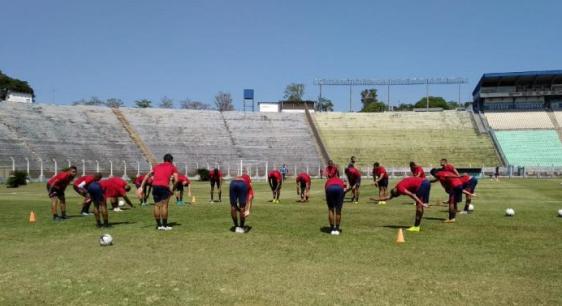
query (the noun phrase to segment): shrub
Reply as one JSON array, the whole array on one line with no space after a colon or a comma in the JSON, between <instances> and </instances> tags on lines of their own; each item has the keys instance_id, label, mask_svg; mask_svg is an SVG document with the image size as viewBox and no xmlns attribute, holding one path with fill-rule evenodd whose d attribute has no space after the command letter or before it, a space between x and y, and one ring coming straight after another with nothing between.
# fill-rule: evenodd
<instances>
[{"instance_id":1,"label":"shrub","mask_svg":"<svg viewBox=\"0 0 562 306\"><path fill-rule=\"evenodd\" d=\"M10 176L7 181L7 184L6 182L8 188L16 188L22 185L26 185L27 183L27 173L22 171L13 171L15 172L11 172Z\"/></svg>"},{"instance_id":2,"label":"shrub","mask_svg":"<svg viewBox=\"0 0 562 306\"><path fill-rule=\"evenodd\" d=\"M197 173L200 177L200 180L203 181L210 181L209 170L204 168L199 168L198 170L197 168Z\"/></svg>"}]
</instances>

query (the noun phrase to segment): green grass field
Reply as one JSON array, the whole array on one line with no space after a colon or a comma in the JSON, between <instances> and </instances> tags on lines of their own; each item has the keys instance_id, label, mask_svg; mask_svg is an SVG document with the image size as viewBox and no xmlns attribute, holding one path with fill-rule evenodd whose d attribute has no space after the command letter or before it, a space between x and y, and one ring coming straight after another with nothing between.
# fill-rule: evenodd
<instances>
[{"instance_id":1,"label":"green grass field","mask_svg":"<svg viewBox=\"0 0 562 306\"><path fill-rule=\"evenodd\" d=\"M17 189L0 188L0 305L35 304L123 305L150 304L376 304L433 305L562 304L562 218L557 218L557 210L562 208L562 187L559 180L504 180L496 183L483 178L478 188L474 214L458 217L456 224L441 224L447 214L444 206L433 206L425 212L421 233L405 233L406 244L395 244L397 228L411 226L415 207L404 197L390 201L388 205L378 206L366 200L376 192L365 181L360 205L347 204L343 209L342 236L330 236L321 230L328 222L321 181L313 181L312 201L307 204L297 204L293 178L284 185L281 204L272 204L265 183L256 183L257 194L253 212L247 223L253 228L245 235L232 233L228 202L208 204L208 184L195 183L194 190L198 204L179 208L172 204L169 221L176 224L171 232L155 231L150 207L136 208L124 212L110 213L110 220L115 226L106 230L96 229L93 217L79 217L79 199L71 188L67 192L71 219L57 223L52 222L43 184L35 184ZM114 246L100 248L97 237L108 231L114 238ZM440 186L432 185L432 204L446 197ZM503 216L506 207L513 207L517 214L511 218ZM37 212L37 224L28 224L30 210Z\"/></svg>"}]
</instances>

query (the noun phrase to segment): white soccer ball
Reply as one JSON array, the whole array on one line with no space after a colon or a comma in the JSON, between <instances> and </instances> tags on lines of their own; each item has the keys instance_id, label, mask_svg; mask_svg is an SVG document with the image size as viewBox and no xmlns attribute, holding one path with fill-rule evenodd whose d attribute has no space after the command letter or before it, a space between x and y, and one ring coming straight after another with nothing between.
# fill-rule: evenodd
<instances>
[{"instance_id":1,"label":"white soccer ball","mask_svg":"<svg viewBox=\"0 0 562 306\"><path fill-rule=\"evenodd\" d=\"M468 211L473 211L474 209L474 205L473 204L469 204Z\"/></svg>"},{"instance_id":2,"label":"white soccer ball","mask_svg":"<svg viewBox=\"0 0 562 306\"><path fill-rule=\"evenodd\" d=\"M125 205L125 201L124 200L119 200L118 205L120 207L126 206Z\"/></svg>"},{"instance_id":3,"label":"white soccer ball","mask_svg":"<svg viewBox=\"0 0 562 306\"><path fill-rule=\"evenodd\" d=\"M101 246L107 246L112 245L113 238L112 237L110 234L104 234L99 238L99 242Z\"/></svg>"},{"instance_id":4,"label":"white soccer ball","mask_svg":"<svg viewBox=\"0 0 562 306\"><path fill-rule=\"evenodd\" d=\"M510 217L515 215L515 210L511 208L508 208L507 210L506 208L505 215Z\"/></svg>"},{"instance_id":5,"label":"white soccer ball","mask_svg":"<svg viewBox=\"0 0 562 306\"><path fill-rule=\"evenodd\" d=\"M558 216L561 217L562 217L562 209L558 210Z\"/></svg>"}]
</instances>

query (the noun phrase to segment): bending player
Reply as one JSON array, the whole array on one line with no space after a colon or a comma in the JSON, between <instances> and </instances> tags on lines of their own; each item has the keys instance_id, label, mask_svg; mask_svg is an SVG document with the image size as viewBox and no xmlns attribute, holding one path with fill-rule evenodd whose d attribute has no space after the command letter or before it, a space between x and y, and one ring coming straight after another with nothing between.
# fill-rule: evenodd
<instances>
[{"instance_id":1,"label":"bending player","mask_svg":"<svg viewBox=\"0 0 562 306\"><path fill-rule=\"evenodd\" d=\"M411 161L410 164L410 169L413 177L427 178L426 177L425 173L422 167L418 165L413 161Z\"/></svg>"},{"instance_id":2,"label":"bending player","mask_svg":"<svg viewBox=\"0 0 562 306\"><path fill-rule=\"evenodd\" d=\"M407 231L414 232L418 232L422 229L420 226L424 211L424 207L428 207L430 190L431 186L429 181L427 179L418 177L406 177L397 183L395 187L391 191L389 196L379 199L385 201L402 195L406 195L415 201L416 205L415 225L407 229Z\"/></svg>"},{"instance_id":3,"label":"bending player","mask_svg":"<svg viewBox=\"0 0 562 306\"><path fill-rule=\"evenodd\" d=\"M87 190L89 194L94 205L94 213L97 227L110 227L108 219L108 212L106 202L104 195L104 191L100 182L101 181L94 181L89 185ZM103 226L100 219L100 218L100 214L103 219Z\"/></svg>"},{"instance_id":4,"label":"bending player","mask_svg":"<svg viewBox=\"0 0 562 306\"><path fill-rule=\"evenodd\" d=\"M473 196L469 191L463 190L463 184L460 177L451 172L443 170L432 169L430 174L436 178L430 182L433 182L439 181L445 190L449 195L448 203L449 211L449 215L448 219L443 222L445 223L455 223L456 220L457 204L462 201L462 193Z\"/></svg>"},{"instance_id":5,"label":"bending player","mask_svg":"<svg viewBox=\"0 0 562 306\"><path fill-rule=\"evenodd\" d=\"M299 202L308 202L311 184L311 179L307 172L302 172L297 176L296 181L297 195L301 196Z\"/></svg>"},{"instance_id":6,"label":"bending player","mask_svg":"<svg viewBox=\"0 0 562 306\"><path fill-rule=\"evenodd\" d=\"M344 198L345 194L345 185L343 181L338 177L331 177L326 181L325 186L325 191L326 201L328 208L328 218L330 226L330 235L339 235L340 233L341 216L343 205Z\"/></svg>"},{"instance_id":7,"label":"bending player","mask_svg":"<svg viewBox=\"0 0 562 306\"><path fill-rule=\"evenodd\" d=\"M157 230L162 230L167 231L172 230L172 227L168 225L168 208L169 200L172 194L170 187L171 177L175 183L178 181L178 171L173 162L173 156L169 153L164 155L163 162L153 167L153 168L145 178L141 184L141 188L137 190L139 197L142 197L142 191L149 177L153 176L153 186L152 193L155 204L153 211L153 213L157 226Z\"/></svg>"},{"instance_id":8,"label":"bending player","mask_svg":"<svg viewBox=\"0 0 562 306\"><path fill-rule=\"evenodd\" d=\"M248 190L247 195L247 201L244 212L244 216L246 217L250 215L254 197L255 197L255 193L253 187L251 178L245 171L244 174L241 176L244 181L246 185Z\"/></svg>"},{"instance_id":9,"label":"bending player","mask_svg":"<svg viewBox=\"0 0 562 306\"><path fill-rule=\"evenodd\" d=\"M104 193L104 197L106 201L110 202L114 212L122 211L118 204L119 197L123 199L132 209L133 205L129 198L128 199L127 193L130 189L130 187L126 181L119 177L113 177L99 181Z\"/></svg>"},{"instance_id":10,"label":"bending player","mask_svg":"<svg viewBox=\"0 0 562 306\"><path fill-rule=\"evenodd\" d=\"M373 179L374 183L373 184L378 187L379 191L379 198L384 198L388 196L388 190L387 192L388 184L388 174L385 168L381 166L380 166L379 162L375 162L373 165L372 176L373 174ZM387 203L383 200L384 201L379 201L378 204L385 204Z\"/></svg>"},{"instance_id":11,"label":"bending player","mask_svg":"<svg viewBox=\"0 0 562 306\"><path fill-rule=\"evenodd\" d=\"M178 180L174 185L174 189L176 200L176 205L185 205L184 200L183 202L184 187L187 187L188 191L188 197L192 198L191 186L191 182L187 176L185 175L178 175Z\"/></svg>"},{"instance_id":12,"label":"bending player","mask_svg":"<svg viewBox=\"0 0 562 306\"><path fill-rule=\"evenodd\" d=\"M340 177L340 174L337 165L336 166L332 160L329 160L328 162L328 166L325 168L324 173L327 179L334 177Z\"/></svg>"},{"instance_id":13,"label":"bending player","mask_svg":"<svg viewBox=\"0 0 562 306\"><path fill-rule=\"evenodd\" d=\"M229 190L231 209L231 217L234 224L236 234L237 233L245 233L246 204L248 199L248 186L246 180L243 176L237 176L231 181Z\"/></svg>"},{"instance_id":14,"label":"bending player","mask_svg":"<svg viewBox=\"0 0 562 306\"><path fill-rule=\"evenodd\" d=\"M447 159L444 158L440 160L440 164L442 168L441 170L448 171L456 175L456 176L460 176L459 172L457 170L453 164L448 163Z\"/></svg>"},{"instance_id":15,"label":"bending player","mask_svg":"<svg viewBox=\"0 0 562 306\"><path fill-rule=\"evenodd\" d=\"M86 216L90 215L89 210L91 202L91 199L89 195L87 190L89 185L94 182L99 181L102 177L102 173L95 173L94 175L90 175L82 176L73 181L73 186L74 190L80 195L84 198L82 205L81 215Z\"/></svg>"},{"instance_id":16,"label":"bending player","mask_svg":"<svg viewBox=\"0 0 562 306\"><path fill-rule=\"evenodd\" d=\"M217 187L218 191L218 202L222 202L222 189L223 175L221 171L217 168L213 168L209 173L209 175L211 187L210 195L211 195L210 203L214 202L214 192L215 186Z\"/></svg>"},{"instance_id":17,"label":"bending player","mask_svg":"<svg viewBox=\"0 0 562 306\"><path fill-rule=\"evenodd\" d=\"M358 204L359 198L359 191L361 183L361 175L360 171L356 168L355 168L353 163L350 163L346 169L345 168L345 173L347 177L349 183L349 187L348 188L345 192L346 193L350 191L352 192L352 197L351 201L355 204ZM354 157L352 157L352 161L354 161Z\"/></svg>"},{"instance_id":18,"label":"bending player","mask_svg":"<svg viewBox=\"0 0 562 306\"><path fill-rule=\"evenodd\" d=\"M460 177L460 179L463 184L463 190L468 192L465 197L465 205L463 210L460 214L467 214L471 212L469 208L472 202L473 195L474 197L475 195L475 189L478 183L478 179L475 177L466 174Z\"/></svg>"},{"instance_id":19,"label":"bending player","mask_svg":"<svg viewBox=\"0 0 562 306\"><path fill-rule=\"evenodd\" d=\"M149 177L146 183L143 188L144 188L142 191L143 197L139 197L141 207L142 206L148 205L147 201L150 193L151 193L152 189L152 182L153 178ZM147 175L148 174L142 174L137 177L133 182L138 191L139 190L144 179Z\"/></svg>"},{"instance_id":20,"label":"bending player","mask_svg":"<svg viewBox=\"0 0 562 306\"><path fill-rule=\"evenodd\" d=\"M273 198L272 201L274 203L279 203L280 191L281 191L282 183L282 175L280 171L275 168L273 170L269 172L268 177L268 182L271 189Z\"/></svg>"},{"instance_id":21,"label":"bending player","mask_svg":"<svg viewBox=\"0 0 562 306\"><path fill-rule=\"evenodd\" d=\"M47 187L48 195L51 201L51 211L54 221L68 218L66 217L66 212L65 189L71 182L75 177L77 172L77 168L75 166L71 166L49 179L47 183ZM61 215L56 214L59 206L60 208Z\"/></svg>"}]
</instances>

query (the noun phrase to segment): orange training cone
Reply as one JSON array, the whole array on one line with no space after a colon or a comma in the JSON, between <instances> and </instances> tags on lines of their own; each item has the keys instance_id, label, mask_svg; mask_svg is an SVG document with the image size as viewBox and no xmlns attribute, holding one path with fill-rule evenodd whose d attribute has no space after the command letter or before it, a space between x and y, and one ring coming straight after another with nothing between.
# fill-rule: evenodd
<instances>
[{"instance_id":1,"label":"orange training cone","mask_svg":"<svg viewBox=\"0 0 562 306\"><path fill-rule=\"evenodd\" d=\"M36 216L34 212L35 211L31 211L29 217L29 223L35 223L36 221Z\"/></svg>"},{"instance_id":2,"label":"orange training cone","mask_svg":"<svg viewBox=\"0 0 562 306\"><path fill-rule=\"evenodd\" d=\"M401 227L398 231L396 242L397 243L405 243L405 241L402 228Z\"/></svg>"},{"instance_id":3,"label":"orange training cone","mask_svg":"<svg viewBox=\"0 0 562 306\"><path fill-rule=\"evenodd\" d=\"M194 204L196 203L196 197L194 196L192 196L192 200L191 203Z\"/></svg>"}]
</instances>

